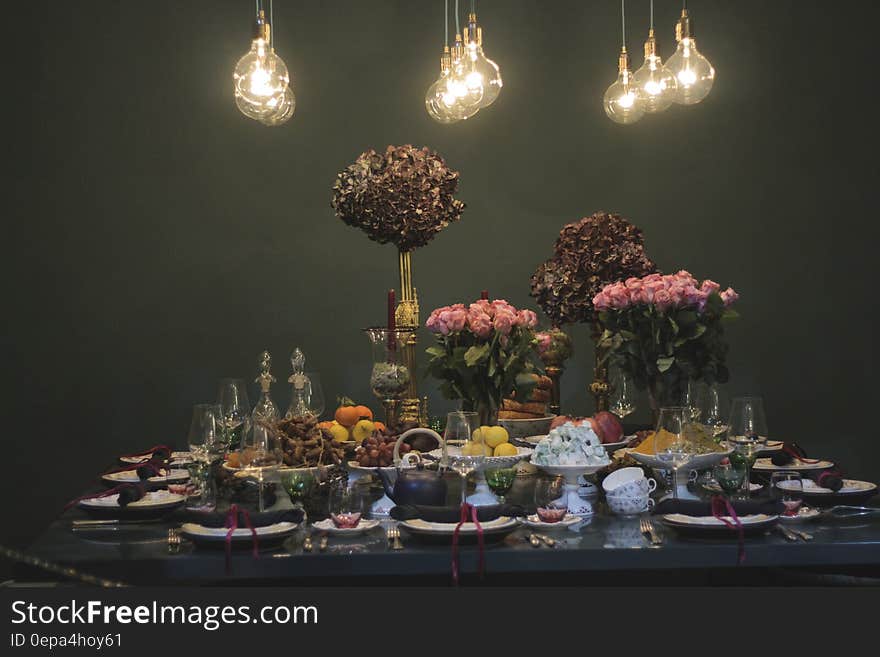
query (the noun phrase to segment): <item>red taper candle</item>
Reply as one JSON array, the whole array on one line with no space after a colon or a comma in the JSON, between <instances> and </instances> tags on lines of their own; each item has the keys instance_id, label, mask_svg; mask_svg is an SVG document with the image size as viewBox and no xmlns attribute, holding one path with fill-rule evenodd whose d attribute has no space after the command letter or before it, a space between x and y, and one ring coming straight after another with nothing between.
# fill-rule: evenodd
<instances>
[{"instance_id":1,"label":"red taper candle","mask_svg":"<svg viewBox=\"0 0 880 657\"><path fill-rule=\"evenodd\" d=\"M488 300L489 298L488 291L486 290L482 290L481 295L481 300Z\"/></svg>"},{"instance_id":2,"label":"red taper candle","mask_svg":"<svg viewBox=\"0 0 880 657\"><path fill-rule=\"evenodd\" d=\"M389 356L393 359L396 349L396 297L394 289L390 289L388 293L387 310L388 315L387 319L388 339Z\"/></svg>"}]
</instances>

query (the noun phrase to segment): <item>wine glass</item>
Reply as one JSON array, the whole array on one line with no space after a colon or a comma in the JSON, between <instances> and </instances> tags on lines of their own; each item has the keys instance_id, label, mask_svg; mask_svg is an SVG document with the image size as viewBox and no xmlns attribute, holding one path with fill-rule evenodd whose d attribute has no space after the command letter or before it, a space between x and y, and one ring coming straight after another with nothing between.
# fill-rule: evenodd
<instances>
[{"instance_id":1,"label":"wine glass","mask_svg":"<svg viewBox=\"0 0 880 657\"><path fill-rule=\"evenodd\" d=\"M682 406L686 408L689 414L689 422L698 422L701 418L701 413L708 387L704 382L694 379L689 379L687 387L682 400Z\"/></svg>"},{"instance_id":2,"label":"wine glass","mask_svg":"<svg viewBox=\"0 0 880 657\"><path fill-rule=\"evenodd\" d=\"M265 423L255 423L245 435L242 442L239 458L242 470L249 476L254 477L258 483L258 511L264 511L264 473L268 470L277 468L282 462L282 451L271 429Z\"/></svg>"},{"instance_id":3,"label":"wine glass","mask_svg":"<svg viewBox=\"0 0 880 657\"><path fill-rule=\"evenodd\" d=\"M665 407L660 409L654 439L655 454L658 460L669 465L673 475L673 499L678 499L678 470L690 461L693 455L693 444L685 438L685 426L691 422L691 410L687 407L680 406L678 407Z\"/></svg>"},{"instance_id":4,"label":"wine glass","mask_svg":"<svg viewBox=\"0 0 880 657\"><path fill-rule=\"evenodd\" d=\"M242 379L224 378L219 381L218 386L217 401L223 412L224 430L227 448L232 449L238 448L242 444L242 440L249 429L251 410L245 383Z\"/></svg>"},{"instance_id":5,"label":"wine glass","mask_svg":"<svg viewBox=\"0 0 880 657\"><path fill-rule=\"evenodd\" d=\"M508 467L506 468L490 468L483 471L488 485L491 490L498 498L499 503L505 504L505 497L512 487L516 477L516 467Z\"/></svg>"},{"instance_id":6,"label":"wine glass","mask_svg":"<svg viewBox=\"0 0 880 657\"><path fill-rule=\"evenodd\" d=\"M727 432L729 417L729 403L724 390L713 384L706 387L705 393L699 400L701 423L714 438L718 439Z\"/></svg>"},{"instance_id":7,"label":"wine glass","mask_svg":"<svg viewBox=\"0 0 880 657\"><path fill-rule=\"evenodd\" d=\"M535 486L534 499L537 515L541 522L552 523L561 521L565 516L568 510L568 502L565 490L565 483L563 477L538 479Z\"/></svg>"},{"instance_id":8,"label":"wine glass","mask_svg":"<svg viewBox=\"0 0 880 657\"><path fill-rule=\"evenodd\" d=\"M734 399L731 405L728 434L733 442L753 441L763 443L767 441L768 431L762 398L754 396L748 397L738 397Z\"/></svg>"},{"instance_id":9,"label":"wine glass","mask_svg":"<svg viewBox=\"0 0 880 657\"><path fill-rule=\"evenodd\" d=\"M188 435L188 443L189 449L193 456L194 460L207 464L222 458L225 448L223 421L223 413L221 407L217 404L198 404L193 407L192 418Z\"/></svg>"},{"instance_id":10,"label":"wine glass","mask_svg":"<svg viewBox=\"0 0 880 657\"><path fill-rule=\"evenodd\" d=\"M479 426L479 417L476 412L457 411L448 413L443 445L442 463L456 471L462 478L461 503L466 504L467 476L472 472L476 471L483 462L485 455L485 448L482 442L477 442L474 438L474 433ZM450 451L450 447L456 448Z\"/></svg>"},{"instance_id":11,"label":"wine glass","mask_svg":"<svg viewBox=\"0 0 880 657\"><path fill-rule=\"evenodd\" d=\"M791 471L782 471L780 472L774 472L771 477L771 482L772 492L782 503L785 510L783 515L793 517L798 515L798 511L802 504L803 481L800 473Z\"/></svg>"},{"instance_id":12,"label":"wine glass","mask_svg":"<svg viewBox=\"0 0 880 657\"><path fill-rule=\"evenodd\" d=\"M610 405L611 412L621 419L631 414L636 410L635 397L635 393L632 382L628 376L621 370L613 384L613 392Z\"/></svg>"},{"instance_id":13,"label":"wine glass","mask_svg":"<svg viewBox=\"0 0 880 657\"><path fill-rule=\"evenodd\" d=\"M307 381L305 393L305 402L309 412L319 418L324 413L326 404L323 390L319 373L315 372L306 372Z\"/></svg>"},{"instance_id":14,"label":"wine glass","mask_svg":"<svg viewBox=\"0 0 880 657\"><path fill-rule=\"evenodd\" d=\"M334 525L341 529L351 529L357 527L364 512L365 506L365 497L361 486L354 485L343 485L332 488L329 497L329 515Z\"/></svg>"}]
</instances>

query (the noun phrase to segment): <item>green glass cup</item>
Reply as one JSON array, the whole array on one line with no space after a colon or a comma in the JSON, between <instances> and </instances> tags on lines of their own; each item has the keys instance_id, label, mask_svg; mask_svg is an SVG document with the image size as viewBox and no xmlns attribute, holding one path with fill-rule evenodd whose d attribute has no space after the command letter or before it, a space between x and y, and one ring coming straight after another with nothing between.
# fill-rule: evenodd
<instances>
[{"instance_id":1,"label":"green glass cup","mask_svg":"<svg viewBox=\"0 0 880 657\"><path fill-rule=\"evenodd\" d=\"M740 464L736 464L732 462L727 464L720 464L714 467L713 472L714 477L722 491L729 496L740 490L743 485L746 475L747 469Z\"/></svg>"},{"instance_id":2,"label":"green glass cup","mask_svg":"<svg viewBox=\"0 0 880 657\"><path fill-rule=\"evenodd\" d=\"M484 473L488 486L498 498L500 502L504 503L504 498L512 487L516 477L516 468L486 468Z\"/></svg>"}]
</instances>

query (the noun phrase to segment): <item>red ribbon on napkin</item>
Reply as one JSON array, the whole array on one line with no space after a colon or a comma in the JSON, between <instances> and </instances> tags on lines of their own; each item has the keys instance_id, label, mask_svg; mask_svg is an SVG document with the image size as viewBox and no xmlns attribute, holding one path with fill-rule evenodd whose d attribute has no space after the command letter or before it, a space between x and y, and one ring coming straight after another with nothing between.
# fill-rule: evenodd
<instances>
[{"instance_id":1,"label":"red ribbon on napkin","mask_svg":"<svg viewBox=\"0 0 880 657\"><path fill-rule=\"evenodd\" d=\"M823 482L826 478L830 477L834 477L843 478L843 473L838 470L827 470L817 475L816 482L818 486L823 486Z\"/></svg>"},{"instance_id":2,"label":"red ribbon on napkin","mask_svg":"<svg viewBox=\"0 0 880 657\"><path fill-rule=\"evenodd\" d=\"M798 447L788 444L783 444L782 450L794 458L806 464L813 464L818 463L821 459L811 459L806 457L804 451Z\"/></svg>"},{"instance_id":3,"label":"red ribbon on napkin","mask_svg":"<svg viewBox=\"0 0 880 657\"><path fill-rule=\"evenodd\" d=\"M121 458L131 458L136 457L147 456L152 454L158 450L164 450L168 452L169 456L171 455L173 451L171 447L167 445L161 444L152 447L147 450L141 452L137 452L129 454L122 455Z\"/></svg>"},{"instance_id":4,"label":"red ribbon on napkin","mask_svg":"<svg viewBox=\"0 0 880 657\"><path fill-rule=\"evenodd\" d=\"M108 497L112 495L120 493L124 490L134 486L140 487L142 484L128 483L124 483L98 493L88 494L79 497L67 503L64 508L65 511L84 500Z\"/></svg>"},{"instance_id":5,"label":"red ribbon on napkin","mask_svg":"<svg viewBox=\"0 0 880 657\"><path fill-rule=\"evenodd\" d=\"M723 522L728 528L737 530L738 536L738 565L742 565L745 560L744 534L742 524L733 507L727 498L719 495L714 495L711 499L711 503L712 515ZM728 515L732 518L733 522L728 521L724 516Z\"/></svg>"},{"instance_id":6,"label":"red ribbon on napkin","mask_svg":"<svg viewBox=\"0 0 880 657\"><path fill-rule=\"evenodd\" d=\"M257 534L250 518L249 512L245 509L240 509L236 504L232 504L227 514L225 525L228 529L225 540L226 564L226 574L231 575L231 546L233 533L238 527L238 515L240 510L244 519L246 527L251 531L253 544L252 553L254 558L259 558L259 543Z\"/></svg>"},{"instance_id":7,"label":"red ribbon on napkin","mask_svg":"<svg viewBox=\"0 0 880 657\"><path fill-rule=\"evenodd\" d=\"M484 574L484 541L483 528L479 522L477 508L467 503L463 503L461 506L460 520L453 533L452 546L453 557L452 558L452 574L454 583L458 586L459 580L460 563L459 556L459 535L461 526L468 521L469 514L477 530L479 553L479 575L481 579Z\"/></svg>"},{"instance_id":8,"label":"red ribbon on napkin","mask_svg":"<svg viewBox=\"0 0 880 657\"><path fill-rule=\"evenodd\" d=\"M103 473L103 475L108 475L123 472L135 471L141 468L145 468L153 473L153 476L160 476L161 472L165 465L164 463L151 460L114 469L109 470Z\"/></svg>"}]
</instances>

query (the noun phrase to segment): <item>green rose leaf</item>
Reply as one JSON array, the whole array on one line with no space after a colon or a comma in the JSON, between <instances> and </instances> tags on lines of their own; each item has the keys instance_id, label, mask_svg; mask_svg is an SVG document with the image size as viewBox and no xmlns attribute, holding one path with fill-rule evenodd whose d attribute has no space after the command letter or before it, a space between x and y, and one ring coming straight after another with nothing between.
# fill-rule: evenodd
<instances>
[{"instance_id":1,"label":"green rose leaf","mask_svg":"<svg viewBox=\"0 0 880 657\"><path fill-rule=\"evenodd\" d=\"M663 357L658 357L656 361L658 372L665 372L671 368L675 361L675 356L665 356Z\"/></svg>"},{"instance_id":2,"label":"green rose leaf","mask_svg":"<svg viewBox=\"0 0 880 657\"><path fill-rule=\"evenodd\" d=\"M464 362L469 367L473 367L486 358L490 351L490 344L484 344L479 346L475 345L467 349L467 350L464 354Z\"/></svg>"}]
</instances>

